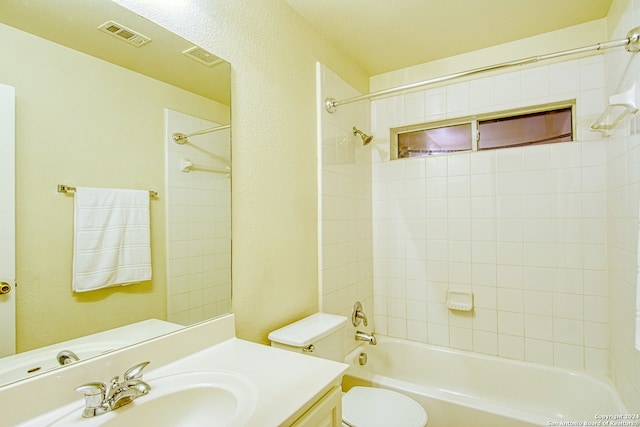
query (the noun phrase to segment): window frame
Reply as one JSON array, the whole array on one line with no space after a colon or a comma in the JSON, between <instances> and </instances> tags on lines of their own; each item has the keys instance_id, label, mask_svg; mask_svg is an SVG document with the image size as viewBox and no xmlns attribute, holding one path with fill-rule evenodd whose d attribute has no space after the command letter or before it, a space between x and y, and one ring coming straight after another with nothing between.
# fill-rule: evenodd
<instances>
[{"instance_id":1,"label":"window frame","mask_svg":"<svg viewBox=\"0 0 640 427\"><path fill-rule=\"evenodd\" d=\"M513 109L503 110L448 119L438 120L411 125L390 128L390 160L396 160L437 156L448 155L480 151L479 144L480 139L479 130L479 122L483 121L524 116L531 114L555 111L570 108L571 112L571 142L576 142L576 99L555 102L523 107ZM471 124L471 149L462 151L409 157L398 157L398 136L401 134L435 129L460 125ZM498 147L492 149L504 149L513 147Z\"/></svg>"}]
</instances>

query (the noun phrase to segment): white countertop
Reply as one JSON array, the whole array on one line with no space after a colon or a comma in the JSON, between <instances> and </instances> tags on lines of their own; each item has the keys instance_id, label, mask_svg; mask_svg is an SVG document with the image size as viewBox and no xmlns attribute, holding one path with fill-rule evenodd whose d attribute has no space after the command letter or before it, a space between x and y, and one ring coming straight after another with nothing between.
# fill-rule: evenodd
<instances>
[{"instance_id":1,"label":"white countertop","mask_svg":"<svg viewBox=\"0 0 640 427\"><path fill-rule=\"evenodd\" d=\"M254 382L258 390L258 401L256 409L247 426L265 427L281 425L290 420L296 414L309 403L319 398L333 385L339 383L348 365L311 356L303 355L234 338L146 374L145 379L153 386L153 378L169 374L186 368L191 371L211 369L222 369L241 373Z\"/></svg>"},{"instance_id":2,"label":"white countertop","mask_svg":"<svg viewBox=\"0 0 640 427\"><path fill-rule=\"evenodd\" d=\"M69 411L83 406L83 397L74 391L76 386L89 382L105 382L115 375L121 375L127 368L144 361L151 361L150 365L144 370L144 378L152 387L149 397L153 394L154 379L174 374L213 370L233 371L248 379L255 385L257 396L255 407L250 417L243 427L273 427L291 424L334 386L339 385L348 365L341 363L258 344L236 338L233 315L228 315L202 324L130 347L58 369L27 380L0 387L0 401L12 410L0 417L0 426L45 426Z\"/></svg>"}]
</instances>

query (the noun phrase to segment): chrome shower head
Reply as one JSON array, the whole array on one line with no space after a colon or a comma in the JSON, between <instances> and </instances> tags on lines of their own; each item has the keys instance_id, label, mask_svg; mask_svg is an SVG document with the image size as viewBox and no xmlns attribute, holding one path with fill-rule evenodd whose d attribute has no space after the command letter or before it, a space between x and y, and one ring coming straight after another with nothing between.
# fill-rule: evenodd
<instances>
[{"instance_id":1,"label":"chrome shower head","mask_svg":"<svg viewBox=\"0 0 640 427\"><path fill-rule=\"evenodd\" d=\"M373 138L373 137L364 133L360 130L355 127L353 127L353 135L359 135L361 138L363 142L363 145L366 145L370 143Z\"/></svg>"}]
</instances>

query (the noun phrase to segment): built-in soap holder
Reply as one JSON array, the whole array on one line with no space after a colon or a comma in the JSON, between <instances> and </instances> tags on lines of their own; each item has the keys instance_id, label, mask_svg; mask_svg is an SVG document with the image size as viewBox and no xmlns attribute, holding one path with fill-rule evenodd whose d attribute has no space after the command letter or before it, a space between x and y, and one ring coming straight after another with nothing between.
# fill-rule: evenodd
<instances>
[{"instance_id":1,"label":"built-in soap holder","mask_svg":"<svg viewBox=\"0 0 640 427\"><path fill-rule=\"evenodd\" d=\"M637 114L640 110L637 106L636 95L636 87L634 82L630 88L623 92L609 96L609 102L605 110L596 121L591 126L591 130L601 132L606 136L610 136L613 129L624 122L627 117L633 115Z\"/></svg>"},{"instance_id":2,"label":"built-in soap holder","mask_svg":"<svg viewBox=\"0 0 640 427\"><path fill-rule=\"evenodd\" d=\"M465 292L448 290L447 295L447 307L452 310L463 311L471 311L473 308L473 292Z\"/></svg>"}]
</instances>

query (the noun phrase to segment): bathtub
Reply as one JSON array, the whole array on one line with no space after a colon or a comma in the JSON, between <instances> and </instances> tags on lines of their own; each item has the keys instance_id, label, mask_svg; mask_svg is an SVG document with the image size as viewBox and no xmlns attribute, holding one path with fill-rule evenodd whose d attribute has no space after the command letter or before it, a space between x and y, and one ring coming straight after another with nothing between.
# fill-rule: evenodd
<instances>
[{"instance_id":1,"label":"bathtub","mask_svg":"<svg viewBox=\"0 0 640 427\"><path fill-rule=\"evenodd\" d=\"M411 397L423 406L429 415L428 427L455 427L460 426L489 427L517 427L579 425L605 425L608 416L623 416L627 413L624 405L610 382L581 373L534 363L511 360L379 336L377 345L363 344L350 353L345 360L350 366L343 380L343 390L348 391L352 386L363 385L395 390ZM359 362L361 352L367 354L367 363L362 367Z\"/></svg>"}]
</instances>

